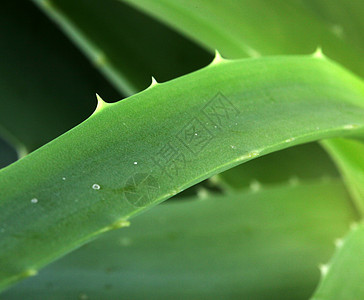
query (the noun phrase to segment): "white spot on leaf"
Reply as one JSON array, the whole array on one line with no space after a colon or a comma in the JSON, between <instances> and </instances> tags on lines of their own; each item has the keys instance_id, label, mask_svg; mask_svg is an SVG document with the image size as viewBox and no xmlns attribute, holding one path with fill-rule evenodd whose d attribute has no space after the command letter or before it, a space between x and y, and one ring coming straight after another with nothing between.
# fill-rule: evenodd
<instances>
[{"instance_id":1,"label":"white spot on leaf","mask_svg":"<svg viewBox=\"0 0 364 300\"><path fill-rule=\"evenodd\" d=\"M295 138L291 137L293 138L286 139L285 142L287 143L291 142L295 140Z\"/></svg>"},{"instance_id":2,"label":"white spot on leaf","mask_svg":"<svg viewBox=\"0 0 364 300\"><path fill-rule=\"evenodd\" d=\"M100 185L96 184L93 184L92 187L94 190L100 190L101 186L100 188Z\"/></svg>"},{"instance_id":3,"label":"white spot on leaf","mask_svg":"<svg viewBox=\"0 0 364 300\"><path fill-rule=\"evenodd\" d=\"M344 129L351 130L349 129L354 129L360 127L356 124L347 124L349 125L346 125L345 124Z\"/></svg>"}]
</instances>

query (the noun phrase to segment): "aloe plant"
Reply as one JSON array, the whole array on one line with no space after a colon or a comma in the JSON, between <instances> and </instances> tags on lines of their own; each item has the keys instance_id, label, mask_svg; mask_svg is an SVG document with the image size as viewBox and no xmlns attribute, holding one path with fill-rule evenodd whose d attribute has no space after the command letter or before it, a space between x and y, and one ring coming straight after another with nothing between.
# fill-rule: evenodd
<instances>
[{"instance_id":1,"label":"aloe plant","mask_svg":"<svg viewBox=\"0 0 364 300\"><path fill-rule=\"evenodd\" d=\"M330 299L359 299L363 297L361 257L363 234L361 220L364 210L364 90L362 53L364 49L362 33L364 5L358 2L288 1L274 3L269 1L188 1L184 0L132 1L108 1L35 0L21 2L27 13L18 10L18 3L5 4L1 29L6 46L2 47L2 72L0 79L4 102L0 113L1 159L0 185L0 290L4 299L121 299L169 298ZM98 92L97 105L93 113L90 93Z\"/></svg>"}]
</instances>

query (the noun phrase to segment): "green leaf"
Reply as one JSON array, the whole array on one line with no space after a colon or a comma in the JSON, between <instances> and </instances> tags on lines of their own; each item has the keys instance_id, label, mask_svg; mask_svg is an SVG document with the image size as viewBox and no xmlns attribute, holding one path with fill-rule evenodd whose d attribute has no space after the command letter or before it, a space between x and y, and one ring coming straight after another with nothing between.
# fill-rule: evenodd
<instances>
[{"instance_id":1,"label":"green leaf","mask_svg":"<svg viewBox=\"0 0 364 300\"><path fill-rule=\"evenodd\" d=\"M362 57L364 50L364 40L363 36L364 24L364 1L326 1L314 0L302 1L286 0L282 1L250 0L237 1L233 0L222 1L218 0L204 1L168 0L152 1L142 0L138 1L124 0L123 1L150 14L193 39L210 50L218 49L226 58L238 58L247 56L258 57L262 55L308 53L313 51L317 46L321 46L329 57L334 59L364 77L364 61ZM337 149L342 157L340 168L350 168L350 166L342 166L343 162L350 159L350 150ZM346 180L350 191L357 190L357 185L364 186L364 178L360 177L362 181L351 182L347 177ZM364 198L358 199L358 192L352 195L360 202L359 207L364 207ZM334 142L330 147L332 153L336 151ZM364 168L360 171L364 174ZM326 145L331 143L327 140Z\"/></svg>"},{"instance_id":2,"label":"green leaf","mask_svg":"<svg viewBox=\"0 0 364 300\"><path fill-rule=\"evenodd\" d=\"M152 19L129 7L115 0L33 0L44 12L58 24L61 28L89 58L102 73L122 92L131 95L146 88L150 84L152 75L160 81L166 81L185 74L200 68L211 60L211 55L196 45Z\"/></svg>"},{"instance_id":3,"label":"green leaf","mask_svg":"<svg viewBox=\"0 0 364 300\"><path fill-rule=\"evenodd\" d=\"M95 103L95 92L103 93L114 99L119 98L116 93L89 63L51 23L34 5L27 0L22 1L18 0L3 3L0 13L0 35L2 40L0 50L0 87L1 95L0 106L0 134L17 148L21 154L31 151L46 143L78 124L91 114Z\"/></svg>"},{"instance_id":4,"label":"green leaf","mask_svg":"<svg viewBox=\"0 0 364 300\"><path fill-rule=\"evenodd\" d=\"M168 82L154 85L145 91L114 104L99 103L96 113L87 120L67 133L8 167L0 170L0 222L5 230L0 241L0 287L3 288L77 247L98 234L125 225L128 218L215 174L259 156L295 145L321 139L339 136L364 136L364 84L352 74L326 59L314 57L298 56L222 61L217 58L211 65L198 71Z\"/></svg>"},{"instance_id":5,"label":"green leaf","mask_svg":"<svg viewBox=\"0 0 364 300\"><path fill-rule=\"evenodd\" d=\"M340 176L335 166L330 159L326 152L322 149L318 143L308 143L310 144L301 145L282 150L256 159L230 169L211 178L212 183L216 183L228 192L250 188L257 189L262 185L268 185L286 182L294 185L303 180L337 178Z\"/></svg>"},{"instance_id":6,"label":"green leaf","mask_svg":"<svg viewBox=\"0 0 364 300\"><path fill-rule=\"evenodd\" d=\"M303 54L312 53L318 46L322 47L327 55L361 75L364 75L364 62L361 57L364 50L364 40L362 36L364 3L360 1L326 1L310 0L306 1L284 0L277 1L257 0L222 0L198 0L194 1L178 0L161 0L157 1L141 0L137 1L129 0L119 0L133 6L153 16L186 35L213 52L216 48L227 58L255 57L268 55L297 54Z\"/></svg>"},{"instance_id":7,"label":"green leaf","mask_svg":"<svg viewBox=\"0 0 364 300\"><path fill-rule=\"evenodd\" d=\"M329 264L321 266L323 272L320 283L311 300L360 299L364 299L364 288L363 284L364 278L364 270L363 266L364 260L364 224L353 225L349 234L343 239L337 239L337 249Z\"/></svg>"},{"instance_id":8,"label":"green leaf","mask_svg":"<svg viewBox=\"0 0 364 300\"><path fill-rule=\"evenodd\" d=\"M74 252L4 294L5 299L23 299L36 295L41 299L99 299L145 299L168 299L178 295L178 299L229 299L233 298L248 299L307 299L312 293L319 278L318 265L329 258L334 249L334 240L348 230L349 224L358 218L340 181L306 183L293 187L286 186L264 189L259 192L214 197L201 201L194 199L159 206L147 213L137 217L130 228L110 233Z\"/></svg>"},{"instance_id":9,"label":"green leaf","mask_svg":"<svg viewBox=\"0 0 364 300\"><path fill-rule=\"evenodd\" d=\"M163 81L179 76L204 65L209 57L207 53L169 29L126 5L113 0L92 0L82 1L64 0L60 1L56 0L51 2L39 1L37 2L50 17L54 20L77 45L87 53L91 60L112 79L119 89L131 93L140 90L150 84L150 75L155 76L158 80ZM268 177L274 177L278 181L285 180L288 172L293 172L295 176L303 175L302 170L306 170L305 177L315 178L317 167L309 170L309 165L304 160L309 155L325 161L329 160L323 154L321 149L317 146L307 147L295 151L279 154L285 157L286 169L279 168L275 169L278 174ZM253 162L249 166L233 170L228 174L220 174L228 186L232 185L231 178L242 179L238 185L244 187L251 182L252 178L259 181L262 177L253 175L259 173L261 164ZM335 172L331 161L326 167L320 166L320 175L330 176ZM282 164L279 155L265 158L263 162L272 165ZM310 160L312 164L316 165L316 160ZM248 177L246 183L242 177ZM221 182L217 185L221 189ZM310 151L307 155L304 150ZM238 176L231 174L236 172Z\"/></svg>"},{"instance_id":10,"label":"green leaf","mask_svg":"<svg viewBox=\"0 0 364 300\"><path fill-rule=\"evenodd\" d=\"M364 188L363 184L364 180L364 145L362 141L356 140L339 139L335 139L328 142L323 142L323 144L327 150L331 155L333 159L339 167L342 174L347 183L349 189L355 201L356 207L360 211L364 214Z\"/></svg>"}]
</instances>

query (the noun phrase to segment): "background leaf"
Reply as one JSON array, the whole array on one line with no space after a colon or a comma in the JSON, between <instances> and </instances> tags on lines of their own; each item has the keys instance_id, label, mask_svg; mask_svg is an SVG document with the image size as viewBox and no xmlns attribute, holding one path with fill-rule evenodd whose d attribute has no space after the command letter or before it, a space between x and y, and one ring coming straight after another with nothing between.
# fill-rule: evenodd
<instances>
[{"instance_id":1,"label":"background leaf","mask_svg":"<svg viewBox=\"0 0 364 300\"><path fill-rule=\"evenodd\" d=\"M364 180L364 144L359 140L335 139L329 143L323 142L327 150L331 155L339 167L342 174L347 183L354 200L357 208L361 213L364 213L364 188L363 184Z\"/></svg>"},{"instance_id":2,"label":"background leaf","mask_svg":"<svg viewBox=\"0 0 364 300\"><path fill-rule=\"evenodd\" d=\"M307 299L313 291L319 276L318 265L327 260L334 248L333 240L346 232L350 223L358 219L342 183L335 181L301 184L297 186L273 187L256 192L241 193L228 196L212 197L204 201L194 199L159 206L147 213L137 217L130 228L112 232L85 246L46 268L39 275L27 280L4 294L5 299L22 299L36 294L38 298L67 299L121 299L173 299L177 294L179 299L201 298L220 299L242 298L247 299Z\"/></svg>"},{"instance_id":3,"label":"background leaf","mask_svg":"<svg viewBox=\"0 0 364 300\"><path fill-rule=\"evenodd\" d=\"M17 140L14 146L20 144L24 145L22 152L31 151L46 143L78 124L91 114L95 106L95 92L99 92L112 99L120 98L114 89L110 86L72 45L29 1L17 0L4 3L0 13L0 34L2 41L0 49L0 88L1 92L0 103L0 134L6 133Z\"/></svg>"},{"instance_id":4,"label":"background leaf","mask_svg":"<svg viewBox=\"0 0 364 300\"><path fill-rule=\"evenodd\" d=\"M4 140L0 138L0 168L2 168L6 166L15 161L16 161L17 157L17 154L15 150Z\"/></svg>"},{"instance_id":5,"label":"background leaf","mask_svg":"<svg viewBox=\"0 0 364 300\"><path fill-rule=\"evenodd\" d=\"M158 22L115 0L59 0L46 1L40 0L34 0L65 32L84 52L95 65L114 85L120 91L128 95L133 94L146 88L150 84L152 75L159 81L166 81L198 69L205 65L212 59L212 55L208 53Z\"/></svg>"},{"instance_id":6,"label":"background leaf","mask_svg":"<svg viewBox=\"0 0 364 300\"><path fill-rule=\"evenodd\" d=\"M364 259L364 228L363 224L353 226L351 232L344 238L346 239L337 240L338 247L335 254L328 265L323 266L324 273L320 283L312 299L314 300L335 299L359 299L363 298L364 290L362 283L364 279L364 271L363 267Z\"/></svg>"},{"instance_id":7,"label":"background leaf","mask_svg":"<svg viewBox=\"0 0 364 300\"><path fill-rule=\"evenodd\" d=\"M322 47L327 55L363 76L364 64L362 57L364 46L364 40L362 36L363 20L361 11L364 11L364 4L360 1L324 1L310 0L306 1L286 0L273 1L259 0L244 0L240 1L230 0L223 1L215 0L198 0L194 1L184 0L166 0L154 1L142 0L138 1L126 0L121 0L155 17L188 36L211 51L218 49L224 57L230 58L253 57L269 55L296 54L305 54L312 53L318 46Z\"/></svg>"}]
</instances>

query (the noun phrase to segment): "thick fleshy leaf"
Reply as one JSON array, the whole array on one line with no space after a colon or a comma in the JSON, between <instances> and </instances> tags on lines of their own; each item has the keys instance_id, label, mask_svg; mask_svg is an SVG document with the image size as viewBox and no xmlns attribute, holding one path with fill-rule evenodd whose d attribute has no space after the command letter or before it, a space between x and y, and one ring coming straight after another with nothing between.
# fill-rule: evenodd
<instances>
[{"instance_id":1,"label":"thick fleshy leaf","mask_svg":"<svg viewBox=\"0 0 364 300\"><path fill-rule=\"evenodd\" d=\"M75 1L71 0L55 0L51 2L39 1L37 2L44 10L75 42L121 90L130 93L140 90L149 84L151 75L155 76L160 82L179 76L204 65L209 57L207 53L201 49L151 18L122 3L112 0ZM274 178L278 182L287 178L287 173L291 173L295 176L314 178L321 175L331 177L336 175L332 162L321 166L319 174L304 161L307 155L329 161L318 146L313 145L301 148L296 151L283 152L275 156L265 158L264 162L273 166L281 163L280 155L284 156L287 168L272 169L270 178ZM247 168L243 167L226 174L219 176L225 181L218 183L218 188L229 188L239 180L239 188L245 188L249 182L264 179L259 176L261 163L252 162ZM311 158L310 163L315 166L317 161ZM232 173L239 176L232 176L236 180L230 183Z\"/></svg>"},{"instance_id":2,"label":"thick fleshy leaf","mask_svg":"<svg viewBox=\"0 0 364 300\"><path fill-rule=\"evenodd\" d=\"M243 193L227 196L214 197L201 201L194 199L159 206L147 213L137 217L130 228L110 233L74 252L4 294L6 300L34 298L59 300L64 299L172 299L178 295L178 299L306 299L312 294L319 276L318 265L329 258L334 249L334 240L348 230L349 224L358 218L340 181L325 182L270 188L257 192Z\"/></svg>"},{"instance_id":3,"label":"thick fleshy leaf","mask_svg":"<svg viewBox=\"0 0 364 300\"><path fill-rule=\"evenodd\" d=\"M329 263L321 266L322 274L321 281L311 300L325 300L358 299L364 299L364 288L363 284L364 278L364 224L359 225L353 225L349 234L343 239L338 239L336 243L337 247L335 254Z\"/></svg>"},{"instance_id":4,"label":"thick fleshy leaf","mask_svg":"<svg viewBox=\"0 0 364 300\"><path fill-rule=\"evenodd\" d=\"M0 241L0 284L2 288L32 273L49 262L75 248L100 233L126 224L126 219L217 173L262 155L299 144L332 137L364 135L364 83L341 67L321 57L296 56L223 61L217 57L211 65L196 72L162 84L156 84L141 93L114 104L106 104L100 100L96 113L87 120L67 133L8 167L0 170L0 222L5 228Z\"/></svg>"},{"instance_id":5,"label":"thick fleshy leaf","mask_svg":"<svg viewBox=\"0 0 364 300\"><path fill-rule=\"evenodd\" d=\"M364 50L364 39L362 33L364 29L364 1L324 1L316 0L300 1L290 0L278 1L256 0L244 0L240 1L230 0L225 1L215 0L208 1L200 0L195 1L181 0L139 1L121 0L148 13L163 21L211 50L218 49L226 58L257 57L262 55L308 53L318 46L322 46L327 55L364 77L364 61L362 57ZM344 162L350 159L350 149L346 152L343 148L335 150L335 142L330 147L330 153L338 152L342 158L340 166L341 169L350 169L350 165L345 167ZM350 179L345 178L351 192L357 189L358 182L352 183ZM358 198L358 193L353 194L359 204L358 209L364 208L364 198ZM364 187L364 180L358 184ZM351 170L347 170L343 173L347 174ZM364 174L363 168L360 174ZM326 145L331 143L327 140Z\"/></svg>"},{"instance_id":6,"label":"thick fleshy leaf","mask_svg":"<svg viewBox=\"0 0 364 300\"><path fill-rule=\"evenodd\" d=\"M355 200L356 207L364 214L364 184L363 186L364 178L364 143L359 140L336 139L329 142L323 142L325 147L335 161L337 165L338 165L343 176L346 181L352 195Z\"/></svg>"}]
</instances>

